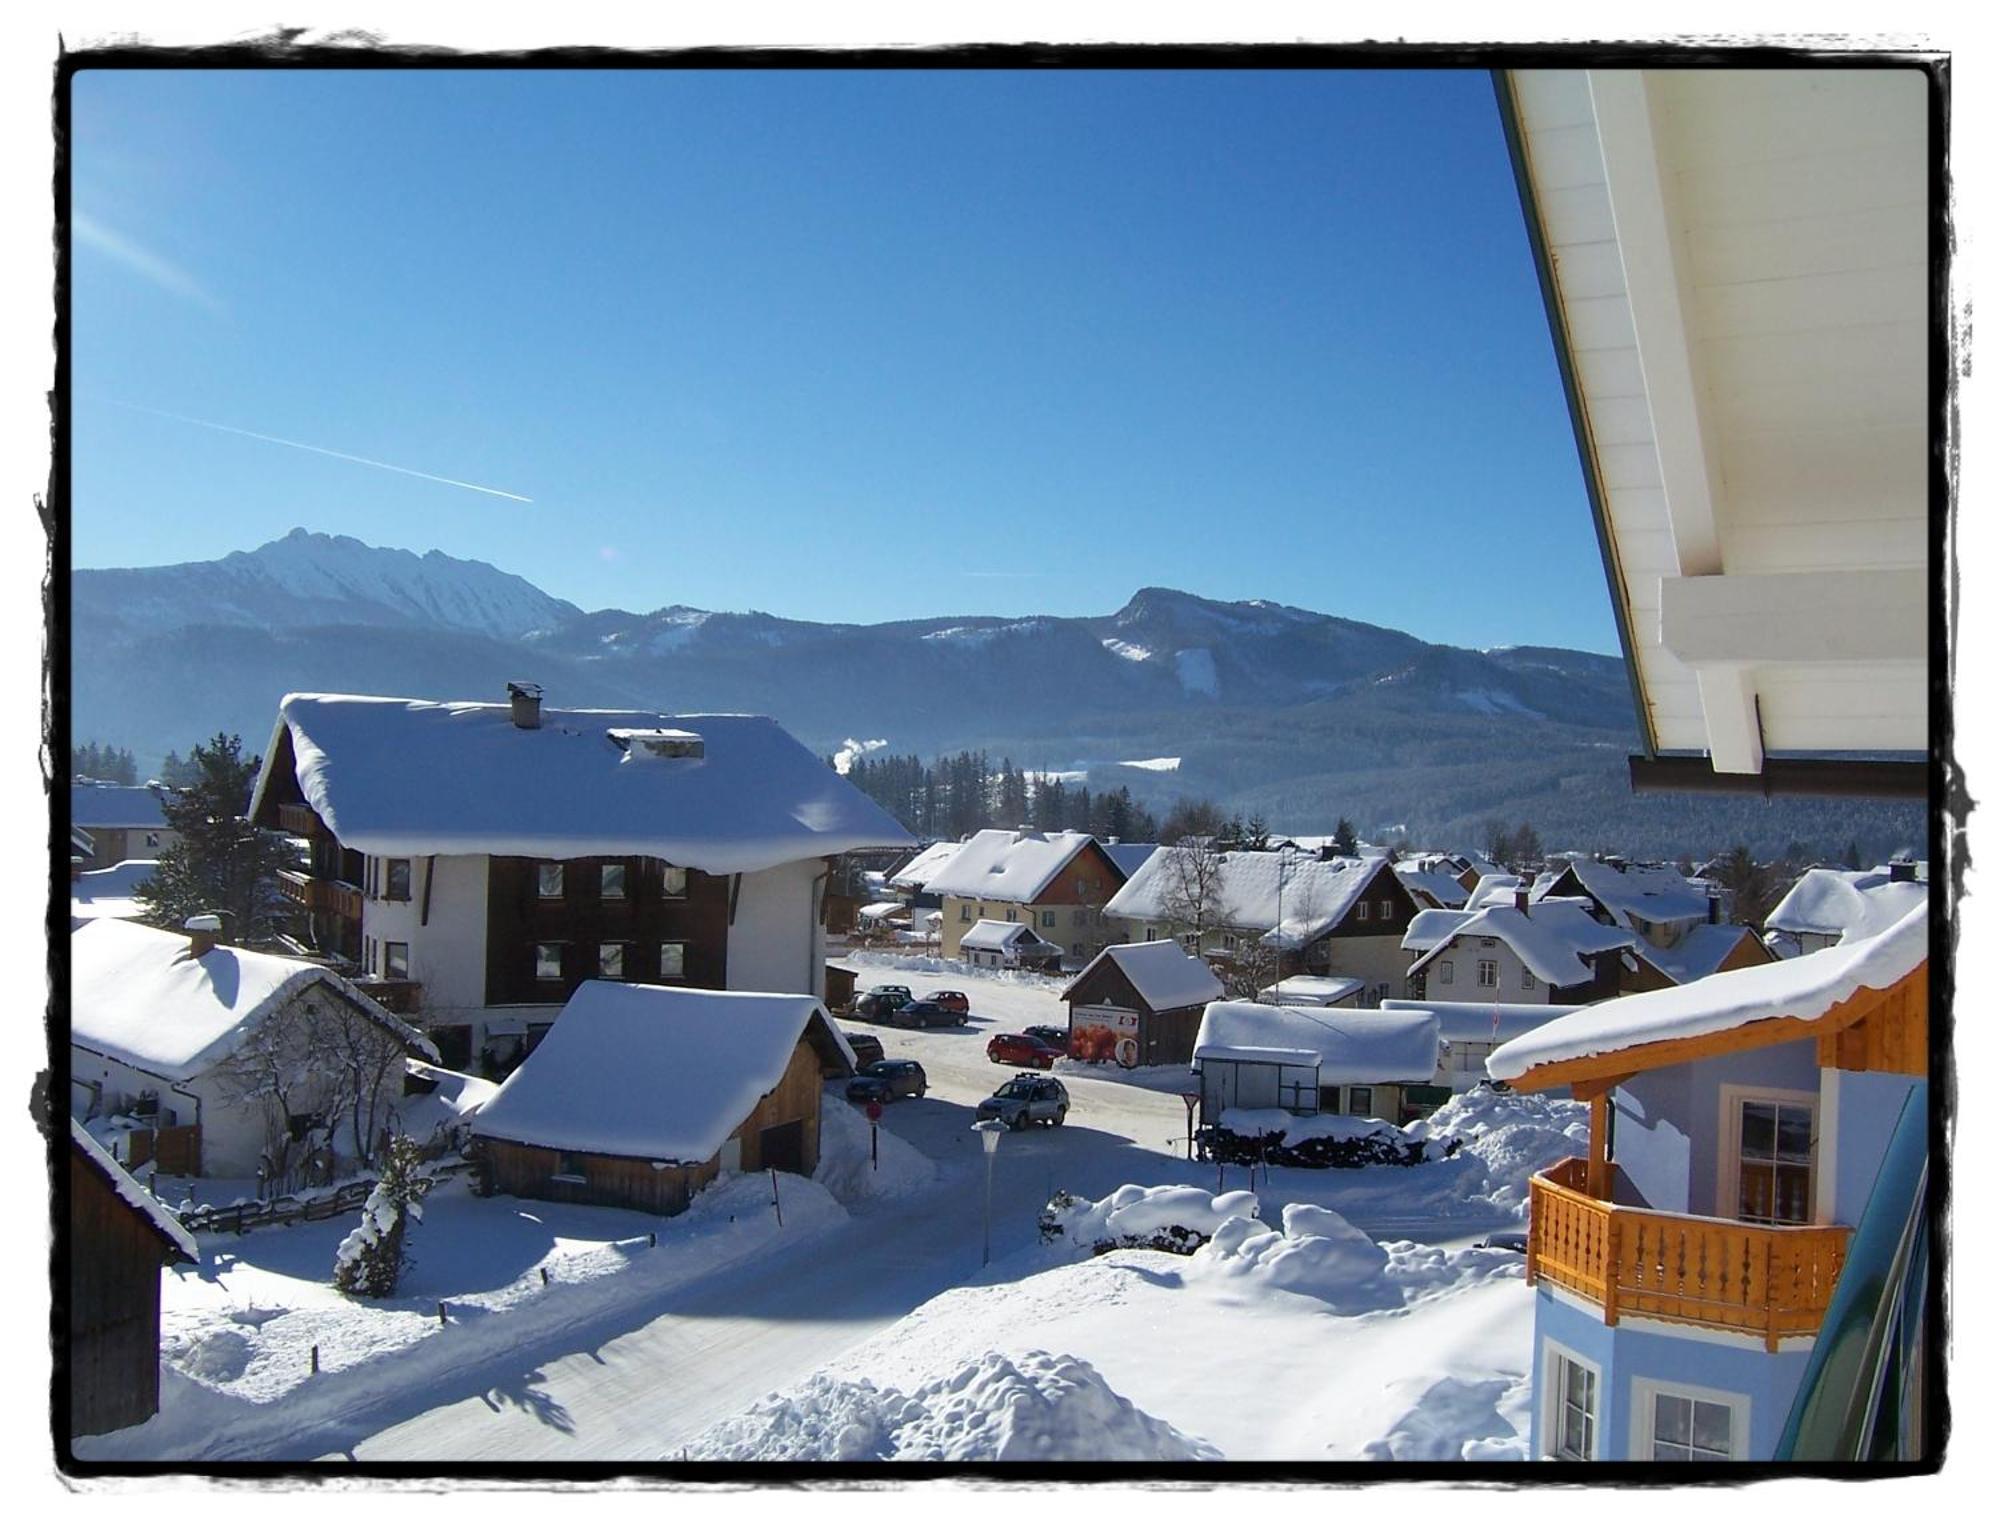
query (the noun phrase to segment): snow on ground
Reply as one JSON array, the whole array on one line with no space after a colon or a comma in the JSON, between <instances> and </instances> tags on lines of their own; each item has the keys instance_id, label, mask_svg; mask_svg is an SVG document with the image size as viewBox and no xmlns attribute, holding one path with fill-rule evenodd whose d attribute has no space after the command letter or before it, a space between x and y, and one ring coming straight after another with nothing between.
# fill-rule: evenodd
<instances>
[{"instance_id":1,"label":"snow on ground","mask_svg":"<svg viewBox=\"0 0 2000 1520\"><path fill-rule=\"evenodd\" d=\"M685 1447L689 1455L759 1459L900 1456L902 1421L958 1443L953 1455L991 1457L1003 1454L971 1418L991 1407L969 1398L952 1405L940 1391L1020 1379L1028 1367L1088 1369L1094 1405L1117 1389L1150 1419L1230 1459L1519 1458L1525 1454L1533 1297L1523 1290L1521 1257L1497 1250L1378 1244L1328 1210L1293 1205L1279 1230L1241 1213L1225 1220L1213 1241L1190 1256L1124 1249L1034 1272L1014 1257L987 1275L1028 1274L944 1292L889 1329L855 1346L803 1381L710 1430ZM1043 1459L1155 1455L1086 1441L1051 1444ZM1076 1254L1065 1244L1042 1254Z\"/></svg>"},{"instance_id":2,"label":"snow on ground","mask_svg":"<svg viewBox=\"0 0 2000 1520\"><path fill-rule=\"evenodd\" d=\"M1147 1415L1113 1390L1090 1363L1031 1350L1013 1359L995 1351L969 1359L907 1395L863 1380L848 1382L817 1375L793 1394L770 1396L744 1415L716 1427L676 1455L692 1460L900 1461L1216 1460L1220 1452Z\"/></svg>"},{"instance_id":3,"label":"snow on ground","mask_svg":"<svg viewBox=\"0 0 2000 1520\"><path fill-rule=\"evenodd\" d=\"M1155 757L1146 759L1121 761L1119 764L1126 767L1159 772L1169 772L1178 771L1181 765L1181 757Z\"/></svg>"},{"instance_id":4,"label":"snow on ground","mask_svg":"<svg viewBox=\"0 0 2000 1520\"><path fill-rule=\"evenodd\" d=\"M1218 694L1219 687L1213 652L1205 647L1175 651L1176 672L1183 690L1190 694L1201 694L1213 697Z\"/></svg>"}]
</instances>

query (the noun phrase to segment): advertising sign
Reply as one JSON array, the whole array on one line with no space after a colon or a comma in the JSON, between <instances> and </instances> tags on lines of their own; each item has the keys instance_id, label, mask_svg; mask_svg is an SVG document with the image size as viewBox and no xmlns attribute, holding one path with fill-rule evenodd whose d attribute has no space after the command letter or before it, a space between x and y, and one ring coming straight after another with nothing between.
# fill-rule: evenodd
<instances>
[{"instance_id":1,"label":"advertising sign","mask_svg":"<svg viewBox=\"0 0 2000 1520\"><path fill-rule=\"evenodd\" d=\"M1083 1006L1073 1008L1071 1019L1071 1054L1073 1058L1091 1061L1114 1061L1122 1067L1136 1067L1139 1062L1139 1014L1134 1011L1111 1006Z\"/></svg>"}]
</instances>

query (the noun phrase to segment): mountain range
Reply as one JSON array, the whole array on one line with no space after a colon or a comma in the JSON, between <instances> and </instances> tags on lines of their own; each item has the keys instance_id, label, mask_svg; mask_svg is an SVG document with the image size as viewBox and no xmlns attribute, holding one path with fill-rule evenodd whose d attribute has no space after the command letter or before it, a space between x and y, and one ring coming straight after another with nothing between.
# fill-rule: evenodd
<instances>
[{"instance_id":1,"label":"mountain range","mask_svg":"<svg viewBox=\"0 0 2000 1520\"><path fill-rule=\"evenodd\" d=\"M1400 826L1422 842L1470 842L1488 819L1529 820L1551 845L1695 856L1740 840L1772 852L1796 840L1828 855L1856 839L1871 854L1922 840L1922 809L1907 805L1632 797L1623 760L1636 741L1629 684L1620 659L1541 646L1470 650L1429 643L1405 632L1268 601L1220 602L1165 588L1141 588L1119 611L1100 617L936 618L873 624L831 624L675 605L644 613L582 610L483 562L374 546L301 528L253 551L167 566L72 573L73 736L132 749L143 769L221 729L260 749L284 691L332 690L499 701L507 680L539 681L551 705L768 712L821 753L872 748L927 755L970 748L1097 787L1125 785L1151 805L1188 793L1264 815L1274 828L1326 833L1345 814L1366 834Z\"/></svg>"}]
</instances>

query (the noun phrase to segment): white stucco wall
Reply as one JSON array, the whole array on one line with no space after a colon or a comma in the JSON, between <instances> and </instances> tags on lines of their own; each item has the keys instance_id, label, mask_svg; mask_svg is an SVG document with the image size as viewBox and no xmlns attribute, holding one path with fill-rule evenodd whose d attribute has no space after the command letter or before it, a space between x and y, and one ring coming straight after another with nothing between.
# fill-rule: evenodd
<instances>
[{"instance_id":1,"label":"white stucco wall","mask_svg":"<svg viewBox=\"0 0 2000 1520\"><path fill-rule=\"evenodd\" d=\"M1484 946L1475 939L1453 942L1426 966L1427 978L1424 996L1431 999L1489 1003L1547 1003L1551 1001L1549 985L1537 978L1531 988L1523 986L1524 963L1503 940ZM1491 960L1498 964L1498 987L1481 987L1478 978L1478 961ZM1452 980L1447 984L1439 967L1448 961L1453 967Z\"/></svg>"},{"instance_id":2,"label":"white stucco wall","mask_svg":"<svg viewBox=\"0 0 2000 1520\"><path fill-rule=\"evenodd\" d=\"M376 899L363 901L363 934L382 944L395 940L410 944L410 977L422 985L421 1022L462 1023L468 1013L485 1005L488 856L437 856L432 877L428 922L422 922L426 858L412 859L411 899L407 903Z\"/></svg>"},{"instance_id":3,"label":"white stucco wall","mask_svg":"<svg viewBox=\"0 0 2000 1520\"><path fill-rule=\"evenodd\" d=\"M824 936L818 918L815 884L826 868L823 860L809 859L742 876L734 921L728 929L726 982L729 990L823 994Z\"/></svg>"}]
</instances>

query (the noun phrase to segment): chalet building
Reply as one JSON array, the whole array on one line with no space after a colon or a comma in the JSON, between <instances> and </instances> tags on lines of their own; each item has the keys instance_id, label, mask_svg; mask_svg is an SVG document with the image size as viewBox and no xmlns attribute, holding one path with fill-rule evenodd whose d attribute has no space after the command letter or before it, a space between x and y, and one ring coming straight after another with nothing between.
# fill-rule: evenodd
<instances>
[{"instance_id":1,"label":"chalet building","mask_svg":"<svg viewBox=\"0 0 2000 1520\"><path fill-rule=\"evenodd\" d=\"M156 860L161 852L178 841L178 833L168 826L158 792L147 786L127 786L78 781L71 784L71 824L88 838L92 846L90 865L99 870L129 859Z\"/></svg>"},{"instance_id":2,"label":"chalet building","mask_svg":"<svg viewBox=\"0 0 2000 1520\"><path fill-rule=\"evenodd\" d=\"M1851 940L1880 933L1918 903L1928 901L1929 888L1922 862L1898 861L1873 870L1857 871L1817 868L1807 871L1765 918L1766 935L1775 954L1788 955L1814 953Z\"/></svg>"},{"instance_id":3,"label":"chalet building","mask_svg":"<svg viewBox=\"0 0 2000 1520\"><path fill-rule=\"evenodd\" d=\"M310 840L311 867L284 875L282 887L307 914L309 947L353 967L358 985L430 1031L449 1067L507 1071L540 1039L577 986L594 979L698 988L822 994L824 892L835 857L852 850L910 843L900 825L766 717L543 709L539 689L517 685L503 704L294 693L283 700L250 814L254 821Z\"/></svg>"},{"instance_id":4,"label":"chalet building","mask_svg":"<svg viewBox=\"0 0 2000 1520\"><path fill-rule=\"evenodd\" d=\"M1928 911L1921 903L1885 933L1809 956L1710 976L1691 984L1584 1008L1502 1045L1487 1061L1490 1075L1529 1092L1564 1086L1591 1105L1588 1153L1537 1175L1532 1183L1527 1271L1536 1295L1532 1445L1535 1456L1579 1460L1768 1460L1795 1455L1783 1432L1811 1400L1816 1338L1841 1315L1858 1334L1871 1308L1842 1309L1843 1293L1890 1302L1911 1282L1895 1244L1923 1219L1928 1057ZM1900 1398L1921 1396L1907 1362L1890 1370Z\"/></svg>"},{"instance_id":5,"label":"chalet building","mask_svg":"<svg viewBox=\"0 0 2000 1520\"><path fill-rule=\"evenodd\" d=\"M72 1437L95 1435L145 1422L159 1410L161 1270L166 1264L200 1262L200 1251L189 1233L73 1117L70 1123L67 1342L61 1362L69 1384L69 1430Z\"/></svg>"},{"instance_id":6,"label":"chalet building","mask_svg":"<svg viewBox=\"0 0 2000 1520\"><path fill-rule=\"evenodd\" d=\"M1125 882L1124 873L1102 844L1089 834L1069 831L1052 833L989 829L978 832L929 878L928 890L939 898L943 912L941 954L948 958L958 957L963 936L982 920L1029 926L1042 939L1059 947L1066 964L1081 967L1115 937L1107 931L1104 909Z\"/></svg>"},{"instance_id":7,"label":"chalet building","mask_svg":"<svg viewBox=\"0 0 2000 1520\"><path fill-rule=\"evenodd\" d=\"M1440 857L1426 856L1396 863L1394 868L1419 908L1438 908L1455 909L1465 905L1469 890L1457 880L1459 873L1446 868Z\"/></svg>"},{"instance_id":8,"label":"chalet building","mask_svg":"<svg viewBox=\"0 0 2000 1520\"><path fill-rule=\"evenodd\" d=\"M1177 845L1158 849L1106 906L1116 936L1132 944L1179 938L1186 947L1220 963L1252 955L1276 955L1279 975L1303 974L1357 978L1364 984L1360 1002L1370 1007L1401 989L1408 964L1401 939L1420 908L1387 857L1318 859L1289 852L1229 851L1200 856L1190 847ZM1198 899L1206 925L1197 945L1188 926Z\"/></svg>"},{"instance_id":9,"label":"chalet building","mask_svg":"<svg viewBox=\"0 0 2000 1520\"><path fill-rule=\"evenodd\" d=\"M1114 1062L1125 1067L1189 1064L1206 1004L1223 996L1223 987L1206 962L1188 954L1177 942L1107 945L1059 995L1069 1008L1069 1052L1074 1059Z\"/></svg>"},{"instance_id":10,"label":"chalet building","mask_svg":"<svg viewBox=\"0 0 2000 1520\"><path fill-rule=\"evenodd\" d=\"M1382 1004L1383 1011L1427 1014L1436 1018L1445 1049L1440 1066L1439 1082L1455 1094L1470 1091L1490 1080L1486 1060L1496 1050L1509 1041L1577 1010L1578 1005L1389 999Z\"/></svg>"},{"instance_id":11,"label":"chalet building","mask_svg":"<svg viewBox=\"0 0 2000 1520\"><path fill-rule=\"evenodd\" d=\"M375 1088L362 1113L376 1116L366 1140L372 1146L402 1090L405 1057L438 1055L424 1036L336 974L314 963L217 944L217 920L194 918L183 935L112 917L88 921L71 933L70 1102L74 1118L116 1121L122 1161L135 1168L151 1162L166 1175L278 1178L299 1168L302 1146L326 1155L317 1165L336 1173L357 1149L338 1076L307 1037L309 1027L324 1036L353 1025L343 1053L372 1058Z\"/></svg>"},{"instance_id":12,"label":"chalet building","mask_svg":"<svg viewBox=\"0 0 2000 1520\"><path fill-rule=\"evenodd\" d=\"M1513 902L1457 911L1428 909L1414 918L1401 943L1414 957L1407 974L1408 999L1494 1003L1584 1003L1617 996L1621 990L1622 956L1636 941L1632 931L1600 923L1582 900L1553 898L1531 904L1527 888L1517 888Z\"/></svg>"},{"instance_id":13,"label":"chalet building","mask_svg":"<svg viewBox=\"0 0 2000 1520\"><path fill-rule=\"evenodd\" d=\"M962 841L937 841L926 846L885 875L885 884L904 903L914 909L942 909L942 900L931 887L931 881L962 848Z\"/></svg>"},{"instance_id":14,"label":"chalet building","mask_svg":"<svg viewBox=\"0 0 2000 1520\"><path fill-rule=\"evenodd\" d=\"M483 1105L472 1124L480 1160L496 1190L523 1197L608 1205L666 1215L684 1212L694 1195L721 1176L762 1169L811 1175L820 1155L820 1105L825 1077L853 1074L853 1052L819 1000L806 995L710 991L589 981L578 988L545 1039Z\"/></svg>"},{"instance_id":15,"label":"chalet building","mask_svg":"<svg viewBox=\"0 0 2000 1520\"><path fill-rule=\"evenodd\" d=\"M1377 1118L1400 1124L1431 1110L1450 1095L1440 1082L1441 1046L1437 1019L1426 1013L1307 1008L1218 1000L1206 1006L1197 1034L1193 1058L1200 1085L1199 1123L1228 1130L1228 1111L1281 1109L1293 1115L1325 1114Z\"/></svg>"},{"instance_id":16,"label":"chalet building","mask_svg":"<svg viewBox=\"0 0 2000 1520\"><path fill-rule=\"evenodd\" d=\"M1620 990L1629 994L1689 983L1710 975L1768 963L1779 958L1750 926L1717 922L1691 925L1672 947L1663 947L1639 938L1625 958Z\"/></svg>"},{"instance_id":17,"label":"chalet building","mask_svg":"<svg viewBox=\"0 0 2000 1520\"><path fill-rule=\"evenodd\" d=\"M968 964L995 968L1056 970L1064 957L1061 947L1041 938L1025 923L981 918L959 936L960 955Z\"/></svg>"},{"instance_id":18,"label":"chalet building","mask_svg":"<svg viewBox=\"0 0 2000 1520\"><path fill-rule=\"evenodd\" d=\"M1536 882L1531 898L1570 898L1586 900L1598 921L1631 930L1645 945L1672 950L1694 926L1721 923L1721 902L1670 867L1637 865L1619 861L1572 859L1550 877Z\"/></svg>"}]
</instances>

